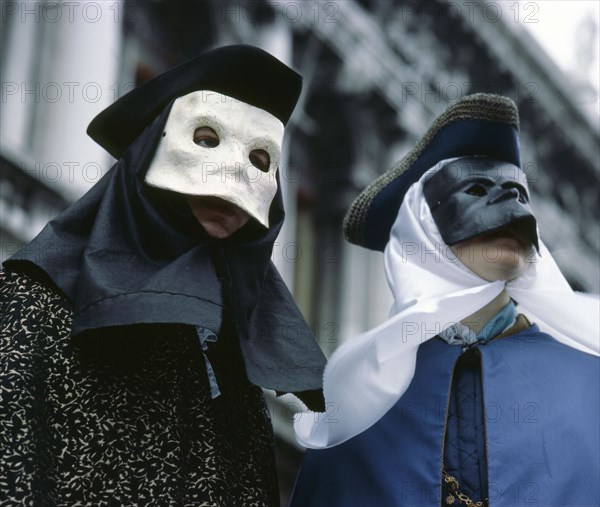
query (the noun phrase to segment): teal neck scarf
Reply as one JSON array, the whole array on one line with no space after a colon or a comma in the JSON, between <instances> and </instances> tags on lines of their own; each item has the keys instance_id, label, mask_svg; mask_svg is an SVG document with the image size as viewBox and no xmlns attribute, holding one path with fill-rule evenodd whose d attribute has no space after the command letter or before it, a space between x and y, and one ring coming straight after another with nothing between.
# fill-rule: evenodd
<instances>
[{"instance_id":1,"label":"teal neck scarf","mask_svg":"<svg viewBox=\"0 0 600 507\"><path fill-rule=\"evenodd\" d=\"M452 345L461 345L467 347L476 344L484 344L510 327L515 323L517 314L515 303L511 300L493 317L488 322L479 333L475 333L473 330L459 322L452 325L442 331L439 335L443 340Z\"/></svg>"}]
</instances>

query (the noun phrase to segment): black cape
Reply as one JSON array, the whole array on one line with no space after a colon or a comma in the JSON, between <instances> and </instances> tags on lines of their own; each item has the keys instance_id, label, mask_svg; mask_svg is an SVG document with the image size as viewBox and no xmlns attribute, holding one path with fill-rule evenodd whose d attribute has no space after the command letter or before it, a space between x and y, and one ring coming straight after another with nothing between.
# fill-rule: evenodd
<instances>
[{"instance_id":1,"label":"black cape","mask_svg":"<svg viewBox=\"0 0 600 507\"><path fill-rule=\"evenodd\" d=\"M243 356L248 378L252 383L281 393L294 392L313 410L324 410L321 388L325 359L309 328L271 260L273 244L283 223L284 213L280 187L270 209L270 227L268 231L253 220L226 240L217 240L208 236L193 216L183 196L147 186L144 179L172 106L173 100L165 109L125 151L119 160L89 192L46 226L39 235L4 264L9 269L28 271L48 279L74 303L72 336L84 336L88 333L117 326L159 323L187 324L208 329L219 336L225 326L236 336Z\"/></svg>"}]
</instances>

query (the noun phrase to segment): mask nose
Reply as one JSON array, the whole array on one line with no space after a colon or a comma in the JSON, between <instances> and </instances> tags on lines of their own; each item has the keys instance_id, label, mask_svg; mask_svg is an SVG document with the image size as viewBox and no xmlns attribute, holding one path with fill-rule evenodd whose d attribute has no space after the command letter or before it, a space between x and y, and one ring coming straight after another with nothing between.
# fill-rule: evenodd
<instances>
[{"instance_id":1,"label":"mask nose","mask_svg":"<svg viewBox=\"0 0 600 507\"><path fill-rule=\"evenodd\" d=\"M510 188L508 189L501 189L497 192L495 194L487 203L487 205L491 205L508 200L513 199L518 200L520 195L519 191L515 188Z\"/></svg>"},{"instance_id":2,"label":"mask nose","mask_svg":"<svg viewBox=\"0 0 600 507\"><path fill-rule=\"evenodd\" d=\"M232 142L227 154L224 164L227 172L232 173L241 173L247 162L246 161L243 148L240 144L236 142Z\"/></svg>"}]
</instances>

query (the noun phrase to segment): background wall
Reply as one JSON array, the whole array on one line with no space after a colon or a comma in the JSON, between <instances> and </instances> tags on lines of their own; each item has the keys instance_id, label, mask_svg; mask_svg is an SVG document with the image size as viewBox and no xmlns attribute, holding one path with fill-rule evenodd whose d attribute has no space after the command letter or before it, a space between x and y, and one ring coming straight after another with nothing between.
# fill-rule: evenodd
<instances>
[{"instance_id":1,"label":"background wall","mask_svg":"<svg viewBox=\"0 0 600 507\"><path fill-rule=\"evenodd\" d=\"M596 292L600 291L598 212L600 173L598 95L598 11L596 2L516 1L297 1L202 1L174 0L134 1L107 0L101 1L2 1L1 11L0 210L0 253L3 260L38 233L45 223L97 182L115 161L84 134L87 124L103 108L140 83L210 47L242 42L262 47L298 70L304 77L304 94L289 126L281 169L288 221L274 250L274 259L327 355L341 342L385 319L391 299L383 275L381 254L345 244L340 235L343 214L361 189L410 150L437 114L464 95L479 91L501 93L517 101L521 114L523 166L528 175L543 238L575 289ZM295 444L291 423L298 406L292 398L277 400L267 392L277 434L279 471L284 506L303 451Z\"/></svg>"}]
</instances>

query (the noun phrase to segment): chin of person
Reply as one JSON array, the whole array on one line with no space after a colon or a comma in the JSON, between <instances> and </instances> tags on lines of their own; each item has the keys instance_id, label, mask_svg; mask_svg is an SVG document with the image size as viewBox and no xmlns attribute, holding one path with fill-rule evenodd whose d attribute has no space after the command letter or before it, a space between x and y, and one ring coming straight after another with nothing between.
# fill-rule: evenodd
<instances>
[{"instance_id":1,"label":"chin of person","mask_svg":"<svg viewBox=\"0 0 600 507\"><path fill-rule=\"evenodd\" d=\"M211 219L207 220L199 221L199 222L209 236L219 239L224 239L230 236L239 229L243 225L237 224L230 224L225 221L220 221L216 219Z\"/></svg>"},{"instance_id":2,"label":"chin of person","mask_svg":"<svg viewBox=\"0 0 600 507\"><path fill-rule=\"evenodd\" d=\"M232 235L249 221L250 217L246 212L237 206L223 199L212 197L187 198L195 218L200 224L209 236L219 239L224 239Z\"/></svg>"}]
</instances>

